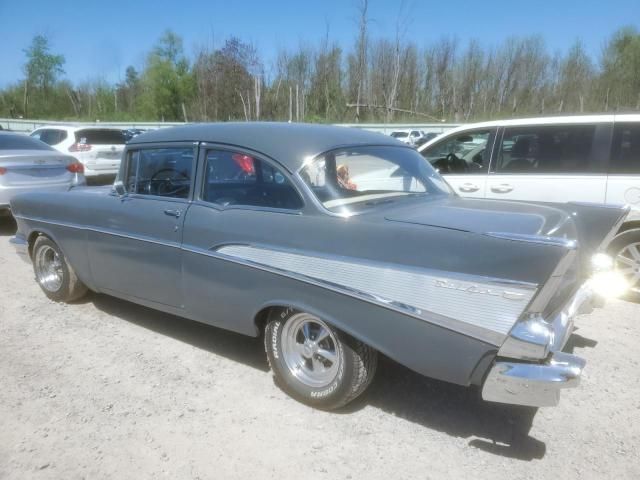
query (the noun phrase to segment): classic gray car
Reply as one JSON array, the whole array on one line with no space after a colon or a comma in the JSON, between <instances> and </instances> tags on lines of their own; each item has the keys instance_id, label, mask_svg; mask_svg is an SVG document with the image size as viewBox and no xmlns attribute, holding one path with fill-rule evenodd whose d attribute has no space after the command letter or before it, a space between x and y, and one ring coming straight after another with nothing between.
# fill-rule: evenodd
<instances>
[{"instance_id":1,"label":"classic gray car","mask_svg":"<svg viewBox=\"0 0 640 480\"><path fill-rule=\"evenodd\" d=\"M11 201L19 229L11 242L33 264L37 281L49 299L72 302L91 290L251 336L263 336L268 359L278 384L293 397L324 410L341 407L361 394L373 378L379 352L424 375L462 385L480 386L484 400L544 407L558 403L560 389L577 385L585 363L580 357L562 352L577 315L600 304L594 289L615 287L609 259L600 252L628 210L571 203L561 206L459 198L415 149L376 133L338 127L263 123L193 125L154 131L134 137L126 147L118 178L112 188L74 188L70 192L24 194Z\"/></svg>"}]
</instances>

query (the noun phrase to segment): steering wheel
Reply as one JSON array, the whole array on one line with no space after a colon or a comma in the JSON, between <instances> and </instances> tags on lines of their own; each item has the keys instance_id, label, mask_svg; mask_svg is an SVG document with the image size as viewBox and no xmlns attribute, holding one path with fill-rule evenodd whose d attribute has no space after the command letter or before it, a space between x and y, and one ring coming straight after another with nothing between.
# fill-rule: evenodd
<instances>
[{"instance_id":1,"label":"steering wheel","mask_svg":"<svg viewBox=\"0 0 640 480\"><path fill-rule=\"evenodd\" d=\"M469 169L467 162L465 160L458 157L453 153L449 153L446 157L446 160L449 171L453 173L467 172Z\"/></svg>"},{"instance_id":2,"label":"steering wheel","mask_svg":"<svg viewBox=\"0 0 640 480\"><path fill-rule=\"evenodd\" d=\"M154 173L149 180L147 188L149 194L154 194L162 196L170 196L179 192L185 186L180 184L176 186L172 185L174 181L189 181L190 179L187 175L173 168L163 168ZM154 182L159 182L155 193L151 191ZM156 178L165 173L174 174L170 176L169 175L162 179Z\"/></svg>"}]
</instances>

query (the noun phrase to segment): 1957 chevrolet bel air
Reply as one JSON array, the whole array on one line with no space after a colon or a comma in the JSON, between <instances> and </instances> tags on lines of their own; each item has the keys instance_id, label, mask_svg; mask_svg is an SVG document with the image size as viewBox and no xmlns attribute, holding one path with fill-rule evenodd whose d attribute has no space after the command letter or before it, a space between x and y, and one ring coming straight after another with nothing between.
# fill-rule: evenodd
<instances>
[{"instance_id":1,"label":"1957 chevrolet bel air","mask_svg":"<svg viewBox=\"0 0 640 480\"><path fill-rule=\"evenodd\" d=\"M339 127L262 123L195 125L153 131L134 138L126 148L119 175L112 188L74 188L68 192L30 193L15 197L10 206L19 226L12 243L33 265L37 281L47 296L56 301L74 301L91 289L191 319L253 336L263 335L267 356L279 385L294 398L323 409L340 408L363 392L373 377L379 352L424 375L462 385L478 385L485 400L532 406L556 405L561 389L577 385L585 363L581 358L562 352L577 315L599 305L599 290L617 287L610 260L601 251L626 215L626 209L582 204L550 205L459 198L452 192L436 171L413 149L387 136Z\"/></svg>"}]
</instances>

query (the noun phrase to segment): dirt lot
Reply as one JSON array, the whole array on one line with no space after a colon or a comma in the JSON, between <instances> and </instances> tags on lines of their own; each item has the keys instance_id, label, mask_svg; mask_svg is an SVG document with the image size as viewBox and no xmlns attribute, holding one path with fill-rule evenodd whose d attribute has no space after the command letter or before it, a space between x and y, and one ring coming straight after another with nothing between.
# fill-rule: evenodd
<instances>
[{"instance_id":1,"label":"dirt lot","mask_svg":"<svg viewBox=\"0 0 640 480\"><path fill-rule=\"evenodd\" d=\"M581 387L565 393L559 407L536 410L511 408L481 402L476 391L429 380L385 360L368 394L347 410L337 413L316 412L288 398L275 386L265 362L260 341L183 320L105 296L93 295L73 306L49 302L33 280L31 268L16 257L8 242L14 227L4 219L0 225L0 479L199 478L409 479L442 478L640 478L640 439L639 306L619 301L581 319L571 347L589 361Z\"/></svg>"}]
</instances>

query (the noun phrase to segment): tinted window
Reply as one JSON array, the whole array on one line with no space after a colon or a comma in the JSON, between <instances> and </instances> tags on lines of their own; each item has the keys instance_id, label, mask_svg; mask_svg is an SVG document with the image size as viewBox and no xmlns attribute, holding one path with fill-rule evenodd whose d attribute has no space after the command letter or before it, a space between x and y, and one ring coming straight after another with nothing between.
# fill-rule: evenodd
<instances>
[{"instance_id":1,"label":"tinted window","mask_svg":"<svg viewBox=\"0 0 640 480\"><path fill-rule=\"evenodd\" d=\"M160 149L146 149L130 152L127 165L126 176L124 183L130 193L178 198L187 198L189 194L192 174L194 152L192 148L162 148Z\"/></svg>"},{"instance_id":2,"label":"tinted window","mask_svg":"<svg viewBox=\"0 0 640 480\"><path fill-rule=\"evenodd\" d=\"M2 133L0 136L0 150L53 150L48 145L35 138L32 138L28 136L19 134L12 134Z\"/></svg>"},{"instance_id":3,"label":"tinted window","mask_svg":"<svg viewBox=\"0 0 640 480\"><path fill-rule=\"evenodd\" d=\"M401 147L383 147L365 146L332 151L316 158L301 171L302 178L327 209L341 213L348 213L355 209L371 208L379 204L386 204L408 196L447 194L451 191L443 180L415 150Z\"/></svg>"},{"instance_id":4,"label":"tinted window","mask_svg":"<svg viewBox=\"0 0 640 480\"><path fill-rule=\"evenodd\" d=\"M496 166L496 171L506 173L550 173L563 174L592 173L603 171L602 165L593 153L593 147L596 129L596 125L556 125L552 126L537 126L506 128L501 143Z\"/></svg>"},{"instance_id":5,"label":"tinted window","mask_svg":"<svg viewBox=\"0 0 640 480\"><path fill-rule=\"evenodd\" d=\"M211 150L207 152L206 161L205 181L203 191L203 200L225 206L232 205L257 206L262 207L288 209L298 209L302 208L303 203L299 195L291 183L282 172L273 166L257 158L241 153L224 150Z\"/></svg>"},{"instance_id":6,"label":"tinted window","mask_svg":"<svg viewBox=\"0 0 640 480\"><path fill-rule=\"evenodd\" d=\"M31 136L38 139L43 142L49 145L56 145L64 141L67 137L67 132L63 130L55 129L43 129L32 133Z\"/></svg>"},{"instance_id":7,"label":"tinted window","mask_svg":"<svg viewBox=\"0 0 640 480\"><path fill-rule=\"evenodd\" d=\"M420 153L442 174L463 174L486 173L488 170L494 134L492 130L481 130L462 133L448 137L424 150Z\"/></svg>"},{"instance_id":8,"label":"tinted window","mask_svg":"<svg viewBox=\"0 0 640 480\"><path fill-rule=\"evenodd\" d=\"M111 145L126 144L126 139L122 131L118 130L100 129L86 129L75 132L76 142L83 144L98 145Z\"/></svg>"},{"instance_id":9,"label":"tinted window","mask_svg":"<svg viewBox=\"0 0 640 480\"><path fill-rule=\"evenodd\" d=\"M640 123L617 123L614 128L611 159L610 173L617 173L640 174Z\"/></svg>"}]
</instances>

